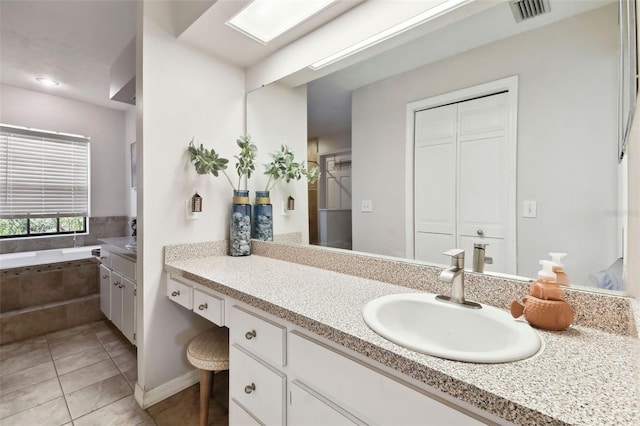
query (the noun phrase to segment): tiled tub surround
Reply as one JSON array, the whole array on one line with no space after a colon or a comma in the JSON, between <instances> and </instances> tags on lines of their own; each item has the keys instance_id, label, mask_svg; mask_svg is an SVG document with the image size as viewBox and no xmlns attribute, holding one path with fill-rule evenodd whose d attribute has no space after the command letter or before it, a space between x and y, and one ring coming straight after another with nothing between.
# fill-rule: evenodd
<instances>
[{"instance_id":1,"label":"tiled tub surround","mask_svg":"<svg viewBox=\"0 0 640 426\"><path fill-rule=\"evenodd\" d=\"M0 270L0 344L3 344L36 336L102 319L99 304L98 262L95 258Z\"/></svg>"},{"instance_id":2,"label":"tiled tub surround","mask_svg":"<svg viewBox=\"0 0 640 426\"><path fill-rule=\"evenodd\" d=\"M362 319L361 309L368 301L383 295L421 290L448 294L451 289L436 282L440 269L396 260L309 247L254 242L253 256L238 258L216 255L205 250L188 251L185 246L168 246L165 252L167 270L258 308L330 340L436 389L517 424L640 424L640 340L629 336L631 317L629 299L610 296L614 303L609 307L617 310L615 321L622 323L609 332L577 325L564 332L540 332L546 344L545 350L537 356L520 362L488 365L456 362L424 355L405 349L382 338L369 329ZM528 284L520 282L487 278L468 274L468 298L488 303L484 299L492 297L500 303L522 295ZM284 257L304 263L322 263L322 269L272 258ZM384 280L411 283L413 288L380 282ZM362 275L374 274L378 280L354 276L357 269ZM594 295L596 301L608 302L609 296ZM348 269L349 275L325 269ZM491 290L487 294L479 285ZM600 308L593 316L600 315Z\"/></svg>"},{"instance_id":3,"label":"tiled tub surround","mask_svg":"<svg viewBox=\"0 0 640 426\"><path fill-rule=\"evenodd\" d=\"M83 235L79 234L75 236L75 245L73 235L4 240L0 244L0 253L10 253L65 248L77 246L83 246L99 244L98 239L109 237L116 237L130 234L129 221L131 219L126 216L109 216L105 217L89 217L89 235Z\"/></svg>"}]
</instances>

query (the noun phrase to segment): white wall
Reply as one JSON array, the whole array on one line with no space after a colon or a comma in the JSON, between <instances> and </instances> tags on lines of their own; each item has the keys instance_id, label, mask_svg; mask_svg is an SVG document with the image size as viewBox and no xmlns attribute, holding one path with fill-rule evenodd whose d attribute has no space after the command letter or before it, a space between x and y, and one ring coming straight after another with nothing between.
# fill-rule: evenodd
<instances>
[{"instance_id":1,"label":"white wall","mask_svg":"<svg viewBox=\"0 0 640 426\"><path fill-rule=\"evenodd\" d=\"M549 251L564 251L569 253L565 263L574 283L586 283L587 274L608 266L615 260L618 246L615 211L617 205L616 148L617 11L614 5L467 52L451 58L356 90L353 94L353 173L353 202L355 207L363 199L371 199L376 207L374 213L365 215L354 208L353 235L355 250L404 257L404 180L406 103L513 75L519 75L517 210L520 214L523 200L536 200L538 204L538 219L518 219L518 275L533 276L538 268L537 259L546 258Z\"/></svg>"},{"instance_id":2,"label":"white wall","mask_svg":"<svg viewBox=\"0 0 640 426\"><path fill-rule=\"evenodd\" d=\"M281 144L285 144L294 152L296 161L305 161L307 150L307 117L306 113L307 95L306 87L291 89L276 82L259 90L247 94L247 131L258 148L256 173L249 182L249 187L252 191L265 189L268 178L264 173L265 169L264 165L272 160L270 153L280 150ZM302 232L302 243L308 243L308 195L306 179L288 183L282 181L278 182L269 195L273 206L274 235L295 232ZM281 205L291 195L295 200L295 210L288 211L286 216L281 214Z\"/></svg>"},{"instance_id":3,"label":"white wall","mask_svg":"<svg viewBox=\"0 0 640 426\"><path fill-rule=\"evenodd\" d=\"M189 161L187 146L192 137L210 147L214 147L222 156L231 157L236 153L236 138L244 132L244 72L179 43L174 36L172 2L139 2L137 83L138 203L138 231L142 244L138 252L138 275L143 280L138 289L139 306L139 390L145 393L192 370L185 354L187 344L194 335L211 325L193 313L170 301L166 295L167 275L163 270L163 246L170 244L227 239L232 190L224 177L198 176ZM203 211L197 221L185 221L185 202L197 190L203 199Z\"/></svg>"},{"instance_id":4,"label":"white wall","mask_svg":"<svg viewBox=\"0 0 640 426\"><path fill-rule=\"evenodd\" d=\"M127 172L123 147L126 139L125 130L125 112L102 107L82 102L5 85L0 85L0 122L7 124L77 134L90 137L91 163L91 216L121 216L129 213L126 201L126 182Z\"/></svg>"}]
</instances>

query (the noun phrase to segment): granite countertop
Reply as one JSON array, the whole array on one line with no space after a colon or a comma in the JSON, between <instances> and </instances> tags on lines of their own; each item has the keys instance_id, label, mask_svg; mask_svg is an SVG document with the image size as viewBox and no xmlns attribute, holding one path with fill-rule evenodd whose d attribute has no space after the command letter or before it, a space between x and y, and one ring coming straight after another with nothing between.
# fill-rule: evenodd
<instances>
[{"instance_id":1,"label":"granite countertop","mask_svg":"<svg viewBox=\"0 0 640 426\"><path fill-rule=\"evenodd\" d=\"M137 241L135 237L127 236L120 237L104 238L98 239L98 242L102 243L109 246L107 249L112 252L122 256L131 259L129 260L137 261Z\"/></svg>"},{"instance_id":2,"label":"granite countertop","mask_svg":"<svg viewBox=\"0 0 640 426\"><path fill-rule=\"evenodd\" d=\"M245 257L216 256L166 262L165 270L180 275L295 324L375 360L459 399L517 424L556 424L611 425L640 424L640 339L612 334L590 328L574 326L563 332L540 331L546 346L542 353L523 361L500 364L479 364L451 361L417 353L390 342L371 331L363 321L361 311L368 301L387 294L417 292L409 288L260 256L254 255Z\"/></svg>"}]
</instances>

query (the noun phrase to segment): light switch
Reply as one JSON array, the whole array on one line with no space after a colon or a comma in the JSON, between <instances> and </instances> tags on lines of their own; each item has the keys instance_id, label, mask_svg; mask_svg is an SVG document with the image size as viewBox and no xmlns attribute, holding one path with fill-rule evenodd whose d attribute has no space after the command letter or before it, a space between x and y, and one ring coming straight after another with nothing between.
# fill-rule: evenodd
<instances>
[{"instance_id":1,"label":"light switch","mask_svg":"<svg viewBox=\"0 0 640 426\"><path fill-rule=\"evenodd\" d=\"M528 218L536 218L537 216L537 202L535 201L524 201L523 204L523 217Z\"/></svg>"},{"instance_id":2,"label":"light switch","mask_svg":"<svg viewBox=\"0 0 640 426\"><path fill-rule=\"evenodd\" d=\"M362 200L361 203L361 212L371 212L373 211L372 204L372 200Z\"/></svg>"}]
</instances>

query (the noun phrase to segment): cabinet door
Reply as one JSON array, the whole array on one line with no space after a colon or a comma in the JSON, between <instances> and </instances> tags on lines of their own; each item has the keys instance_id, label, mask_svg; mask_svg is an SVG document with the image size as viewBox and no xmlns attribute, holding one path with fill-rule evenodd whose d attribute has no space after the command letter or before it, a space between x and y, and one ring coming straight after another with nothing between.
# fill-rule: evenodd
<instances>
[{"instance_id":1,"label":"cabinet door","mask_svg":"<svg viewBox=\"0 0 640 426\"><path fill-rule=\"evenodd\" d=\"M119 274L112 270L111 275L111 320L118 329L122 330L122 314L123 292L123 277Z\"/></svg>"},{"instance_id":2,"label":"cabinet door","mask_svg":"<svg viewBox=\"0 0 640 426\"><path fill-rule=\"evenodd\" d=\"M111 284L110 275L111 271L106 267L104 265L100 265L99 271L100 275L100 308L103 313L107 319L111 320Z\"/></svg>"},{"instance_id":3,"label":"cabinet door","mask_svg":"<svg viewBox=\"0 0 640 426\"><path fill-rule=\"evenodd\" d=\"M287 416L287 423L293 425L314 425L319 426L330 425L334 426L345 425L362 425L366 424L324 398L312 390L296 380L291 383L290 394L290 404Z\"/></svg>"},{"instance_id":4,"label":"cabinet door","mask_svg":"<svg viewBox=\"0 0 640 426\"><path fill-rule=\"evenodd\" d=\"M122 326L121 331L132 344L135 344L136 328L136 301L137 297L136 292L136 284L127 278L123 278L122 299Z\"/></svg>"}]
</instances>

